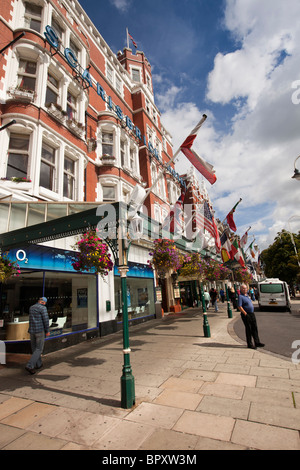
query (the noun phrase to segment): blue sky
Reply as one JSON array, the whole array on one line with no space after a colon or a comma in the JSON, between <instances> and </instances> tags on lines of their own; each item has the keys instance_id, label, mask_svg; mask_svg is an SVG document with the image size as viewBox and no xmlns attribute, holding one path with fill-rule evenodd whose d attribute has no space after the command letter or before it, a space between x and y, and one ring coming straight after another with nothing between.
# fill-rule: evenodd
<instances>
[{"instance_id":1,"label":"blue sky","mask_svg":"<svg viewBox=\"0 0 300 470\"><path fill-rule=\"evenodd\" d=\"M151 64L154 84L155 101L162 114L162 122L173 136L174 152L205 113L209 116L194 142L194 149L215 167L218 180L212 187L207 181L206 186L217 217L223 220L228 212L241 197L242 201L235 213L237 232L241 237L249 226L261 250L271 244L278 231L284 228L295 232L300 229L300 182L292 179L295 158L300 154L300 0L188 0L107 0L103 1L79 0L88 15L115 54L126 46L126 27ZM182 154L177 164L178 172L186 172L188 160ZM296 164L300 170L300 158Z\"/></svg>"}]
</instances>

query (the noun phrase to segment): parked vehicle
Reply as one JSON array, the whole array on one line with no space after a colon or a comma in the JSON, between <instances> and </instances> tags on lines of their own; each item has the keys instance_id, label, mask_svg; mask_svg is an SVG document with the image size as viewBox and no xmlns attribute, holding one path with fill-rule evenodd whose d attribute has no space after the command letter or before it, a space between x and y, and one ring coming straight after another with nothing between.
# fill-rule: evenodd
<instances>
[{"instance_id":1,"label":"parked vehicle","mask_svg":"<svg viewBox=\"0 0 300 470\"><path fill-rule=\"evenodd\" d=\"M289 289L287 283L276 278L270 278L258 283L258 301L260 310L267 307L274 309L275 308L282 308L286 310L291 311L291 304L290 300Z\"/></svg>"}]
</instances>

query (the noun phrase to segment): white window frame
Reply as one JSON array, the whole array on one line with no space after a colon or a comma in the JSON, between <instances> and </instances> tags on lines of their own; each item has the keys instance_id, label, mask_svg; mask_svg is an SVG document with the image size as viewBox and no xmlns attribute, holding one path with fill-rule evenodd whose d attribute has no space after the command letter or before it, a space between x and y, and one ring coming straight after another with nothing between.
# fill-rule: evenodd
<instances>
[{"instance_id":1,"label":"white window frame","mask_svg":"<svg viewBox=\"0 0 300 470\"><path fill-rule=\"evenodd\" d=\"M30 170L31 156L31 133L26 134L22 133L16 129L15 132L13 129L9 134L8 145L6 162L6 166L5 177L7 177L8 167L9 158L10 154L18 154L23 153L27 158L27 168L26 177L24 174L24 178L28 179ZM28 138L28 149L25 151L18 151L18 149L16 149L10 148L10 142L12 135L14 135L25 138L29 137Z\"/></svg>"},{"instance_id":2,"label":"white window frame","mask_svg":"<svg viewBox=\"0 0 300 470\"><path fill-rule=\"evenodd\" d=\"M69 154L65 152L63 158L63 172L62 191L62 195L64 199L69 200L76 200L76 195L77 191L76 184L77 164L77 161L72 158ZM71 198L67 195L64 194L64 189L65 175L66 175L72 178L73 182L73 193ZM74 165L74 172L72 173L69 171L65 169L65 161L66 159L72 161Z\"/></svg>"},{"instance_id":3,"label":"white window frame","mask_svg":"<svg viewBox=\"0 0 300 470\"><path fill-rule=\"evenodd\" d=\"M43 20L43 16L44 10L43 5L41 5L37 2L24 1L24 27L27 29L31 29L41 34L42 34ZM41 10L41 16L35 14L28 11L26 11L26 5L27 5L35 7L39 7ZM40 29L39 31L34 28L31 27L31 20L38 21L40 21Z\"/></svg>"}]
</instances>

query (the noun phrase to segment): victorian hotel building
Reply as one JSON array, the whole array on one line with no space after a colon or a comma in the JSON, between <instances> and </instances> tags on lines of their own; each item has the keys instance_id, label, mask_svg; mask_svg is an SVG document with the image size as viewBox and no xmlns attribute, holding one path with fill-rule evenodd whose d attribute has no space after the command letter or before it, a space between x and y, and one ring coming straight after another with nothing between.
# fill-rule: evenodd
<instances>
[{"instance_id":1,"label":"victorian hotel building","mask_svg":"<svg viewBox=\"0 0 300 470\"><path fill-rule=\"evenodd\" d=\"M162 177L144 202L151 219L161 223L181 192L182 181L170 165L169 171L163 173L163 167L172 157L171 137L160 122L160 113L155 104L152 83L151 66L144 53L127 48L115 55L76 0L0 0L0 26L2 54L0 58L0 110L1 114L0 151L0 233L6 233L27 227L30 235L30 227L96 207L100 203L128 202L136 184L148 188L161 172ZM29 350L28 321L28 308L41 295L48 297L51 335L46 341L45 352L55 350L85 339L111 332L122 326L120 275L116 267L104 280L99 276L74 271L71 262L76 237L68 237L14 248L9 251L9 257L20 265L20 274L1 284L0 337L12 351L25 351ZM128 258L127 295L129 318L143 320L154 317L157 298L155 274L148 264L151 243L142 240L131 245Z\"/></svg>"}]
</instances>

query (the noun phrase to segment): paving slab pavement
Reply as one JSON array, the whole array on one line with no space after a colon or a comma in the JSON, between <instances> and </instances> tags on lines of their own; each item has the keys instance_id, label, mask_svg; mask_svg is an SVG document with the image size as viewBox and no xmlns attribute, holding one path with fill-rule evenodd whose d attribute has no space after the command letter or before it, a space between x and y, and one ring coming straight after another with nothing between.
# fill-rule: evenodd
<instances>
[{"instance_id":1,"label":"paving slab pavement","mask_svg":"<svg viewBox=\"0 0 300 470\"><path fill-rule=\"evenodd\" d=\"M27 358L21 355L9 356L7 366L0 366L0 450L26 450L52 449L56 450L149 451L187 451L192 455L201 450L300 450L300 365L293 363L291 359L272 354L260 348L256 350L246 349L246 343L234 333L233 322L240 321L238 312L233 311L233 319L227 319L227 304L220 303L218 313L208 310L211 338L205 338L203 332L203 319L200 308L190 309L139 325L130 328L131 364L135 379L136 403L132 409L126 410L120 407L120 378L122 374L122 332L116 333L108 337L96 339L44 356L44 368L31 377L24 369Z\"/></svg>"}]
</instances>

